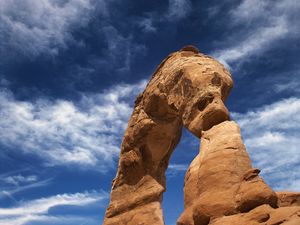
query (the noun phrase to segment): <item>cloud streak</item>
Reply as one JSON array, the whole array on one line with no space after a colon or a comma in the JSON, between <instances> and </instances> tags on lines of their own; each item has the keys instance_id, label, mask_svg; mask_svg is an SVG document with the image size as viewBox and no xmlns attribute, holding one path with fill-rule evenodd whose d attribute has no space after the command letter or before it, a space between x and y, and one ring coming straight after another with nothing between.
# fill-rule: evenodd
<instances>
[{"instance_id":1,"label":"cloud streak","mask_svg":"<svg viewBox=\"0 0 300 225\"><path fill-rule=\"evenodd\" d=\"M254 33L249 35L246 39L242 40L236 45L227 49L222 50L218 51L214 54L220 61L227 65L239 60L243 60L247 57L253 56L265 51L268 47L272 46L272 43L285 37L288 32L288 26L287 21L278 19L273 25L266 27L257 28Z\"/></svg>"},{"instance_id":2,"label":"cloud streak","mask_svg":"<svg viewBox=\"0 0 300 225\"><path fill-rule=\"evenodd\" d=\"M261 107L243 114L237 113L232 114L234 119L237 120L241 128L245 144L255 165L262 170L263 177L267 180L270 185L277 190L284 189L288 189L298 191L300 190L300 178L299 173L295 172L300 170L300 162L299 149L300 143L299 139L300 135L300 98L289 98L267 105Z\"/></svg>"},{"instance_id":3,"label":"cloud streak","mask_svg":"<svg viewBox=\"0 0 300 225\"><path fill-rule=\"evenodd\" d=\"M4 182L8 184L11 184L17 186L22 183L28 183L37 181L37 176L33 175L25 176L21 176L23 175L17 174L19 175L9 176L3 179Z\"/></svg>"},{"instance_id":4,"label":"cloud streak","mask_svg":"<svg viewBox=\"0 0 300 225\"><path fill-rule=\"evenodd\" d=\"M84 218L77 216L57 216L49 214L49 210L59 206L64 206L69 205L76 206L80 206L84 207L97 202L100 204L101 201L109 197L106 192L99 192L91 191L93 192L88 192L69 194L61 194L43 198L22 202L18 206L10 208L0 208L0 213L1 225L7 224L16 225L21 225L38 221L43 222L52 222L52 224L59 223L67 224L71 222L83 222ZM85 218L85 222L86 221L92 221Z\"/></svg>"},{"instance_id":5,"label":"cloud streak","mask_svg":"<svg viewBox=\"0 0 300 225\"><path fill-rule=\"evenodd\" d=\"M76 28L84 27L89 21L93 14L95 6L92 0L74 0L70 1L52 0L41 0L37 1L25 0L21 1L15 0L0 1L0 28L1 32L0 39L1 44L0 48L2 53L9 54L9 50L17 51L19 54L23 54L30 57L39 55L43 53L52 55L56 55L60 48L66 48L69 42L75 41L71 32Z\"/></svg>"},{"instance_id":6,"label":"cloud streak","mask_svg":"<svg viewBox=\"0 0 300 225\"><path fill-rule=\"evenodd\" d=\"M121 34L114 26L110 25L106 26L102 29L104 34L107 47L107 51L105 51L104 61L102 60L105 64L114 64L114 70L120 72L125 72L130 70L131 60L139 54L143 55L146 51L146 47L140 44L134 43L132 34L127 37Z\"/></svg>"},{"instance_id":7,"label":"cloud streak","mask_svg":"<svg viewBox=\"0 0 300 225\"><path fill-rule=\"evenodd\" d=\"M11 151L21 151L27 154L33 154L43 159L45 164L52 165L80 165L80 168L97 168L104 171L112 166L113 160L118 154L122 135L127 125L127 121L132 111L132 107L129 103L133 102L134 98L146 85L146 81L142 81L131 85L121 84L106 90L98 94L83 94L80 101L75 103L70 101L62 100L50 101L46 99L39 99L34 102L16 100L12 94L5 90L0 91L0 113L3 117L0 121L0 144L4 146Z\"/></svg>"},{"instance_id":8,"label":"cloud streak","mask_svg":"<svg viewBox=\"0 0 300 225\"><path fill-rule=\"evenodd\" d=\"M299 33L300 29L297 25L297 17L299 20L299 14L297 13L300 8L300 3L292 0L288 0L284 2L278 1L274 2L265 0L262 1L258 0L243 0L240 4L235 7L229 12L228 29L238 28L239 32L235 33L231 33L227 39L221 44L225 47L212 53L215 57L229 67L238 61L241 62L245 61L251 57L257 56L273 47L279 40L287 40L291 38L299 37Z\"/></svg>"},{"instance_id":9,"label":"cloud streak","mask_svg":"<svg viewBox=\"0 0 300 225\"><path fill-rule=\"evenodd\" d=\"M52 180L50 177L49 179L41 180L36 182L32 182L28 184L24 184L13 187L9 187L5 186L0 188L2 189L0 192L0 199L6 198L7 197L11 199L15 200L13 196L15 194L24 191L29 190L31 189L40 187L49 185Z\"/></svg>"},{"instance_id":10,"label":"cloud streak","mask_svg":"<svg viewBox=\"0 0 300 225\"><path fill-rule=\"evenodd\" d=\"M166 174L168 178L170 178L174 177L180 173L185 173L187 171L188 167L188 165L184 164L179 164L173 163L168 166L167 172Z\"/></svg>"},{"instance_id":11,"label":"cloud streak","mask_svg":"<svg viewBox=\"0 0 300 225\"><path fill-rule=\"evenodd\" d=\"M166 18L167 17L170 20L179 20L185 18L191 12L192 8L192 2L191 4L190 0L169 0L169 5Z\"/></svg>"}]
</instances>

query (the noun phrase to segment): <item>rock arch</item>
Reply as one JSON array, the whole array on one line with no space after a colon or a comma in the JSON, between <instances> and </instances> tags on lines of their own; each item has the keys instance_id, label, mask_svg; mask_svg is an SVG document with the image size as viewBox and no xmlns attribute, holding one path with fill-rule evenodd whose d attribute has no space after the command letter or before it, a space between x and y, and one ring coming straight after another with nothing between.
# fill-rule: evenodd
<instances>
[{"instance_id":1,"label":"rock arch","mask_svg":"<svg viewBox=\"0 0 300 225\"><path fill-rule=\"evenodd\" d=\"M184 211L177 221L177 225L220 225L251 224L256 225L263 224L267 225L276 224L300 224L300 193L282 192L276 194L263 180L259 175L260 170L253 168L242 139L239 127L235 122L229 120L229 113L224 103L233 85L231 76L224 66L212 58L202 54L193 46L187 46L176 52L171 54L159 65L145 89L136 99L134 109L129 121L121 146L120 158L117 173L112 185L110 203L105 216L104 225L164 225L161 207L162 195L165 190L165 173L172 153L180 139L182 127L184 126L201 140L200 151L191 164L185 176L184 195Z\"/></svg>"},{"instance_id":2,"label":"rock arch","mask_svg":"<svg viewBox=\"0 0 300 225\"><path fill-rule=\"evenodd\" d=\"M229 114L224 102L232 87L233 83L230 73L218 62L212 58L200 53L194 46L187 46L176 52L171 54L159 65L145 89L136 99L135 106L127 127L121 146L120 160L116 177L113 181L110 203L107 209L104 224L144 224L158 224L164 224L160 203L162 199L162 194L165 190L165 174L171 154L180 140L181 132L183 126L200 138L202 131L210 128L214 125L229 119Z\"/></svg>"}]
</instances>

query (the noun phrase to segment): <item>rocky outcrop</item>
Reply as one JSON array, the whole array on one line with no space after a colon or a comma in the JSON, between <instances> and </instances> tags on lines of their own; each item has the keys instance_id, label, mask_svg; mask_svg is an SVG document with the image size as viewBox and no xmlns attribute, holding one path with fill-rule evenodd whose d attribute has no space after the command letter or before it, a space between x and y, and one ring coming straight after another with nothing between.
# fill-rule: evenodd
<instances>
[{"instance_id":1,"label":"rocky outcrop","mask_svg":"<svg viewBox=\"0 0 300 225\"><path fill-rule=\"evenodd\" d=\"M202 132L200 152L191 164L185 176L184 195L184 204L185 210L177 221L177 225L247 225L277 225L281 224L300 225L300 193L292 192L281 192L275 193L263 180L259 175L260 170L252 167L250 159L247 153L241 137L239 126L234 121L226 121L214 126L209 130Z\"/></svg>"},{"instance_id":2,"label":"rocky outcrop","mask_svg":"<svg viewBox=\"0 0 300 225\"><path fill-rule=\"evenodd\" d=\"M104 225L121 224L135 225L140 224L149 225L158 224L164 224L160 205L162 198L162 194L165 190L165 172L167 168L170 156L180 139L182 127L184 126L199 138L203 130L208 130L214 125L229 119L229 114L224 102L233 84L230 73L219 63L211 57L202 54L194 47L188 46L168 56L158 67L143 93L138 96L122 142L118 170L112 185L109 208L107 208Z\"/></svg>"},{"instance_id":3,"label":"rocky outcrop","mask_svg":"<svg viewBox=\"0 0 300 225\"><path fill-rule=\"evenodd\" d=\"M115 215L111 217L105 218L104 224L119 225L136 225L143 224L148 225L146 224L151 224L155 225L164 224L162 210L159 201L154 201L149 203L138 205L132 209L128 209L122 213ZM139 191L135 194L138 195ZM124 198L127 199L127 197Z\"/></svg>"},{"instance_id":4,"label":"rocky outcrop","mask_svg":"<svg viewBox=\"0 0 300 225\"><path fill-rule=\"evenodd\" d=\"M285 207L273 209L270 205L265 204L260 206L259 206L252 210L246 213L242 213L230 216L226 216L216 219L208 224L213 225L281 225L279 224L286 225L300 225L300 207Z\"/></svg>"},{"instance_id":5,"label":"rocky outcrop","mask_svg":"<svg viewBox=\"0 0 300 225\"><path fill-rule=\"evenodd\" d=\"M137 98L122 142L117 174L113 181L109 205L106 211L104 225L163 225L164 221L161 207L162 195L166 187L165 171L168 166L170 156L180 139L182 127L184 126L201 140L201 146L200 151L191 164L185 176L184 195L184 211L178 220L177 225L277 225L281 224L292 225L300 225L300 193L282 192L275 193L263 180L259 175L260 170L252 167L251 162L242 140L239 126L235 122L229 121L229 113L224 104L233 84L230 74L222 65L212 58L202 54L193 46L187 46L177 52L171 54L159 65L145 89Z\"/></svg>"},{"instance_id":6,"label":"rocky outcrop","mask_svg":"<svg viewBox=\"0 0 300 225\"><path fill-rule=\"evenodd\" d=\"M278 199L278 205L279 207L294 206L300 206L300 192L280 191L282 192L276 192Z\"/></svg>"},{"instance_id":7,"label":"rocky outcrop","mask_svg":"<svg viewBox=\"0 0 300 225\"><path fill-rule=\"evenodd\" d=\"M259 170L252 167L250 159L247 153L241 137L239 126L234 122L230 121L226 121L213 127L209 131L202 132L200 153L193 161L187 172L185 177L184 196L184 202L185 210L178 221L177 225L207 225L211 221L216 218L249 211L263 204L268 204L272 207L277 208L277 195L262 179L259 175Z\"/></svg>"}]
</instances>

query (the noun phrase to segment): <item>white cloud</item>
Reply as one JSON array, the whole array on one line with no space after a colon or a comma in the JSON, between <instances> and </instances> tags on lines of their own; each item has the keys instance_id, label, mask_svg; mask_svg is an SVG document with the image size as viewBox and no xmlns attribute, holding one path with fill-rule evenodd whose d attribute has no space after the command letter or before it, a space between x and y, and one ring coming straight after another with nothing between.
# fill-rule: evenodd
<instances>
[{"instance_id":1,"label":"white cloud","mask_svg":"<svg viewBox=\"0 0 300 225\"><path fill-rule=\"evenodd\" d=\"M100 200L100 196L99 193L95 192L86 192L86 193L64 194L52 196L45 198L43 198L21 203L21 205L17 207L13 208L0 208L0 216L12 216L21 215L36 214L40 214L47 213L50 208L60 205L78 205L80 206L92 203L92 202Z\"/></svg>"},{"instance_id":2,"label":"white cloud","mask_svg":"<svg viewBox=\"0 0 300 225\"><path fill-rule=\"evenodd\" d=\"M126 37L117 30L114 26L110 25L111 26L106 26L102 28L103 31L105 36L105 40L107 45L107 50L104 57L106 57L104 62L108 63L113 65L115 71L117 70L122 72L130 70L130 66L132 58L138 54L142 54L146 52L146 48L145 46L140 44L134 43L132 34L127 37Z\"/></svg>"},{"instance_id":3,"label":"white cloud","mask_svg":"<svg viewBox=\"0 0 300 225\"><path fill-rule=\"evenodd\" d=\"M169 0L167 9L162 13L164 14L159 14L155 11L147 13L144 17L140 17L136 23L141 29L143 32L148 33L156 33L158 29L158 28L154 26L157 24L163 24L171 22L175 23L187 17L192 11L192 2L189 0Z\"/></svg>"},{"instance_id":4,"label":"white cloud","mask_svg":"<svg viewBox=\"0 0 300 225\"><path fill-rule=\"evenodd\" d=\"M3 225L9 224L12 225L21 225L26 224L29 222L41 221L46 222L53 222L52 225L56 222L60 222L60 224L65 221L65 222L78 221L84 221L83 218L76 216L68 216L70 217L62 216L52 216L48 214L49 210L55 207L60 206L70 205L79 206L87 206L90 204L96 203L108 198L108 194L105 192L100 192L100 193L93 191L94 192L89 192L70 194L63 194L32 200L18 203L18 206L10 208L0 208L0 224Z\"/></svg>"},{"instance_id":5,"label":"white cloud","mask_svg":"<svg viewBox=\"0 0 300 225\"><path fill-rule=\"evenodd\" d=\"M0 54L4 59L16 61L21 55L31 59L40 55L55 56L62 50L74 45L79 46L89 45L89 43L85 43L84 40L76 39L74 35L75 31L79 30L87 26L89 22L93 22L96 37L103 44L108 46L99 53L101 56L96 60L97 65L101 64L105 64L105 68L114 68L114 72L117 70L122 72L129 70L132 58L138 54L143 54L146 50L145 46L141 44L135 43L131 34L127 35L123 32L117 29L115 19L110 13L110 4L115 0L25 0L21 1L15 0L9 0L5 1L0 1ZM150 30L150 25L143 24ZM90 55L91 59L96 56Z\"/></svg>"},{"instance_id":6,"label":"white cloud","mask_svg":"<svg viewBox=\"0 0 300 225\"><path fill-rule=\"evenodd\" d=\"M73 41L72 31L76 28L84 27L89 21L93 14L95 7L95 5L92 0L74 0L70 1L58 0L24 0L20 1L16 0L6 0L4 1L0 1L0 32L1 30L0 40L1 44L0 48L7 56L10 50L12 49L20 54L24 54L30 56L36 56L42 53L51 54L57 54L60 48L67 48L68 42Z\"/></svg>"},{"instance_id":7,"label":"white cloud","mask_svg":"<svg viewBox=\"0 0 300 225\"><path fill-rule=\"evenodd\" d=\"M252 148L259 147L268 147L272 144L280 143L285 140L285 138L284 134L277 132L272 132L268 131L259 136L251 138L248 138L245 143L248 147L254 147Z\"/></svg>"},{"instance_id":8,"label":"white cloud","mask_svg":"<svg viewBox=\"0 0 300 225\"><path fill-rule=\"evenodd\" d=\"M1 184L0 199L7 197L11 199L15 200L13 196L13 195L17 193L35 188L49 185L52 179L50 178L48 179L47 179L35 182L31 182L26 184L23 184L13 187L5 185L3 187Z\"/></svg>"},{"instance_id":9,"label":"white cloud","mask_svg":"<svg viewBox=\"0 0 300 225\"><path fill-rule=\"evenodd\" d=\"M184 164L171 164L169 165L168 166L167 172L166 174L168 178L170 178L174 177L179 173L185 173L187 171L188 167L188 165Z\"/></svg>"},{"instance_id":10,"label":"white cloud","mask_svg":"<svg viewBox=\"0 0 300 225\"><path fill-rule=\"evenodd\" d=\"M282 189L299 190L300 177L298 171L300 171L300 156L299 152L300 140L300 98L289 98L274 103L243 114L237 113L233 113L233 118L240 124L245 144L253 161L255 166L261 169L263 177L277 190Z\"/></svg>"},{"instance_id":11,"label":"white cloud","mask_svg":"<svg viewBox=\"0 0 300 225\"><path fill-rule=\"evenodd\" d=\"M278 19L275 23L267 27L263 27L257 28L253 33L248 35L244 40L242 40L232 47L215 52L214 55L223 63L227 65L231 63L239 60L243 60L245 58L253 55L258 54L264 51L269 47L272 46L272 43L284 37L288 32L288 25L285 20Z\"/></svg>"},{"instance_id":12,"label":"white cloud","mask_svg":"<svg viewBox=\"0 0 300 225\"><path fill-rule=\"evenodd\" d=\"M35 175L29 175L25 176L20 174L15 174L16 172L20 172L20 170L16 171L14 171L7 173L1 174L0 177L0 199L7 198L9 198L15 201L13 195L20 192L39 187L46 186L50 183L52 179L51 178L44 180L39 180L37 176Z\"/></svg>"},{"instance_id":13,"label":"white cloud","mask_svg":"<svg viewBox=\"0 0 300 225\"><path fill-rule=\"evenodd\" d=\"M285 41L291 38L299 37L299 32L300 30L298 24L299 16L298 12L300 8L300 3L293 0L281 1L253 0L244 0L229 12L228 30L237 27L240 32L232 32L227 39L223 42L223 49L213 52L212 55L213 55L226 65L229 66L238 61L240 62L244 61L250 57L257 56L262 53L273 47L278 41L283 40Z\"/></svg>"},{"instance_id":14,"label":"white cloud","mask_svg":"<svg viewBox=\"0 0 300 225\"><path fill-rule=\"evenodd\" d=\"M23 176L19 174L18 175L10 176L4 178L3 181L8 184L12 184L16 186L17 186L21 183L28 183L37 181L37 176L33 175L25 176Z\"/></svg>"},{"instance_id":15,"label":"white cloud","mask_svg":"<svg viewBox=\"0 0 300 225\"><path fill-rule=\"evenodd\" d=\"M237 23L246 22L250 20L257 19L255 18L260 17L267 12L266 11L266 10L269 5L268 6L268 1L262 0L243 0L240 5L239 5L234 9L230 12L233 16L233 18L237 19L239 19L234 22Z\"/></svg>"},{"instance_id":16,"label":"white cloud","mask_svg":"<svg viewBox=\"0 0 300 225\"><path fill-rule=\"evenodd\" d=\"M300 92L300 82L298 80L294 80L292 81L284 83L276 84L275 83L275 88L274 86L275 92L281 93L279 92L288 91L292 91L298 93Z\"/></svg>"},{"instance_id":17,"label":"white cloud","mask_svg":"<svg viewBox=\"0 0 300 225\"><path fill-rule=\"evenodd\" d=\"M179 20L184 18L191 12L192 8L192 3L189 1L191 0L169 0L169 6L167 14L167 18L168 18L171 20Z\"/></svg>"},{"instance_id":18,"label":"white cloud","mask_svg":"<svg viewBox=\"0 0 300 225\"><path fill-rule=\"evenodd\" d=\"M140 18L137 22L138 25L144 32L149 33L154 33L158 30L157 29L154 25L154 22L153 17L149 16L150 17L144 17Z\"/></svg>"},{"instance_id":19,"label":"white cloud","mask_svg":"<svg viewBox=\"0 0 300 225\"><path fill-rule=\"evenodd\" d=\"M52 216L46 215L48 216L42 215L25 215L27 216L22 216L15 218L7 218L1 219L0 224L1 225L31 225L68 225L73 224L84 225L88 224L89 225L99 225L99 220L95 218L79 216L73 215L75 216L67 216L69 215L63 216Z\"/></svg>"},{"instance_id":20,"label":"white cloud","mask_svg":"<svg viewBox=\"0 0 300 225\"><path fill-rule=\"evenodd\" d=\"M299 78L300 74L300 69L298 68L295 69L290 71L285 72L281 77L279 80L274 80L276 81L274 85L274 91L278 93L285 92L289 92L300 93L300 82Z\"/></svg>"},{"instance_id":21,"label":"white cloud","mask_svg":"<svg viewBox=\"0 0 300 225\"><path fill-rule=\"evenodd\" d=\"M81 100L75 103L70 101L62 100L51 101L41 98L34 102L16 100L12 94L5 90L0 91L0 113L2 118L0 121L0 143L12 151L21 151L25 153L34 154L40 157L50 165L80 165L80 168L90 167L100 168L103 172L111 166L114 158L118 155L120 142L124 131L127 125L127 121L132 111L132 106L128 104L133 103L135 97L146 85L146 81L142 81L131 85L121 84L106 90L99 94L88 94L82 95Z\"/></svg>"},{"instance_id":22,"label":"white cloud","mask_svg":"<svg viewBox=\"0 0 300 225\"><path fill-rule=\"evenodd\" d=\"M168 169L178 171L186 171L188 167L187 165L183 164L170 164L168 167Z\"/></svg>"}]
</instances>

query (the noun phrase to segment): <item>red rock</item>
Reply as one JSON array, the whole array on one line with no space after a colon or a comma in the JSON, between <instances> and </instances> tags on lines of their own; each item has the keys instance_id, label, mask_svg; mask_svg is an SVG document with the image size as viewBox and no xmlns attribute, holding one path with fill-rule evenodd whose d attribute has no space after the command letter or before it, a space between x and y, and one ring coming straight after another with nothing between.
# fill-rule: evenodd
<instances>
[{"instance_id":1,"label":"red rock","mask_svg":"<svg viewBox=\"0 0 300 225\"><path fill-rule=\"evenodd\" d=\"M201 142L201 147L199 155L195 158L186 174L185 181L184 192L185 210L179 219L177 224L184 225L197 224L206 225L211 220L226 215L232 215L241 212L246 212L258 206L265 204L269 204L273 207L277 207L277 196L259 176L259 170L252 168L250 159L247 153L241 137L240 130L237 124L231 121L226 121L214 126L209 130L202 133Z\"/></svg>"},{"instance_id":2,"label":"red rock","mask_svg":"<svg viewBox=\"0 0 300 225\"><path fill-rule=\"evenodd\" d=\"M110 202L105 214L104 225L164 225L163 216L161 207L162 195L166 188L165 171L168 166L170 156L180 139L182 127L185 126L188 130L201 139L200 153L195 158L191 164L185 176L184 197L184 211L178 220L177 225L276 225L282 224L289 225L300 225L300 193L282 192L275 193L263 180L259 175L260 170L252 167L251 162L241 137L239 126L234 122L229 121L229 113L224 103L233 85L230 73L222 65L212 58L199 53L198 49L192 46L185 46L181 50L170 55L159 65L144 91L138 96L122 142L117 174L113 181Z\"/></svg>"},{"instance_id":3,"label":"red rock","mask_svg":"<svg viewBox=\"0 0 300 225\"><path fill-rule=\"evenodd\" d=\"M231 75L219 62L198 52L195 47L188 46L170 55L159 65L143 93L138 96L122 142L120 157L117 174L113 182L109 207L107 208L104 225L119 224L164 224L160 204L165 187L165 171L168 165L170 156L180 139L182 127L186 126L191 132L200 137L202 130L207 130L216 124L229 119L229 113L223 102L227 97L232 86ZM155 223L151 211L155 212Z\"/></svg>"},{"instance_id":4,"label":"red rock","mask_svg":"<svg viewBox=\"0 0 300 225\"><path fill-rule=\"evenodd\" d=\"M246 213L242 213L230 216L225 216L218 218L214 220L209 223L211 225L267 225L280 225L278 224L287 225L300 225L300 207L284 207L275 209L267 205L262 205Z\"/></svg>"},{"instance_id":5,"label":"red rock","mask_svg":"<svg viewBox=\"0 0 300 225\"><path fill-rule=\"evenodd\" d=\"M291 206L300 206L300 192L292 192L286 191L282 191L280 192L276 192L276 193L278 197L278 206L282 207Z\"/></svg>"}]
</instances>

